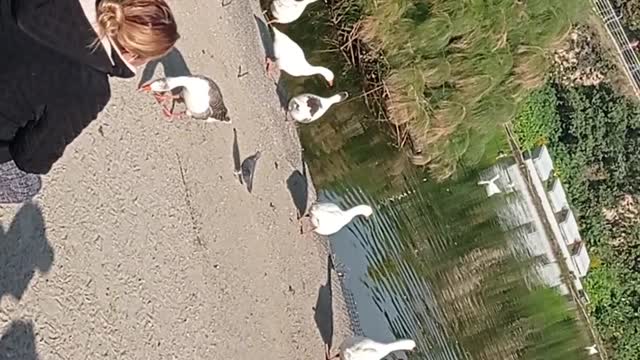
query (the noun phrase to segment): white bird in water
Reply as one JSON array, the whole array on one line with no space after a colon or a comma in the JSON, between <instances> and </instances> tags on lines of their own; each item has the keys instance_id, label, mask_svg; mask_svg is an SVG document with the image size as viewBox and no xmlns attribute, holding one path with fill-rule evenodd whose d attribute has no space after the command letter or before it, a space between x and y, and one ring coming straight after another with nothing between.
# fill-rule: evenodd
<instances>
[{"instance_id":1,"label":"white bird in water","mask_svg":"<svg viewBox=\"0 0 640 360\"><path fill-rule=\"evenodd\" d=\"M307 61L304 52L300 46L283 33L272 26L274 34L273 48L274 52L275 62L267 56L265 60L267 72L272 80L276 81L279 76L280 70L284 71L294 77L305 76L310 76L318 74L324 77L330 86L333 86L334 74L331 70L325 67L310 65Z\"/></svg>"},{"instance_id":2,"label":"white bird in water","mask_svg":"<svg viewBox=\"0 0 640 360\"><path fill-rule=\"evenodd\" d=\"M292 119L301 123L309 123L318 119L326 113L331 106L347 99L349 95L347 92L342 92L327 98L308 93L295 96L289 101L288 108L288 114Z\"/></svg>"},{"instance_id":3,"label":"white bird in water","mask_svg":"<svg viewBox=\"0 0 640 360\"><path fill-rule=\"evenodd\" d=\"M490 197L494 195L502 192L498 186L497 187L496 181L500 178L500 174L498 174L489 180L478 181L478 185L482 186L486 186L486 190L488 197Z\"/></svg>"},{"instance_id":4,"label":"white bird in water","mask_svg":"<svg viewBox=\"0 0 640 360\"><path fill-rule=\"evenodd\" d=\"M413 340L407 339L398 340L390 343L383 343L375 341L365 337L354 336L345 340L340 347L340 352L332 357L327 354L327 359L332 359L340 357L343 360L379 360L391 353L397 351L411 351L415 349L416 344Z\"/></svg>"},{"instance_id":5,"label":"white bird in water","mask_svg":"<svg viewBox=\"0 0 640 360\"><path fill-rule=\"evenodd\" d=\"M359 205L344 211L338 206L332 203L324 202L316 203L311 206L306 216L310 217L310 221L313 227L312 230L318 234L323 235L331 235L336 233L350 222L357 216L361 215L367 217L367 218L373 214L373 209L367 205Z\"/></svg>"},{"instance_id":6,"label":"white bird in water","mask_svg":"<svg viewBox=\"0 0 640 360\"><path fill-rule=\"evenodd\" d=\"M596 344L594 344L588 347L585 347L585 349L588 353L589 356L594 355L599 353L599 352L596 347Z\"/></svg>"},{"instance_id":7,"label":"white bird in water","mask_svg":"<svg viewBox=\"0 0 640 360\"><path fill-rule=\"evenodd\" d=\"M292 22L298 19L302 14L308 5L318 0L274 0L271 4L270 8L272 19L267 23L269 24L276 23L287 24Z\"/></svg>"},{"instance_id":8,"label":"white bird in water","mask_svg":"<svg viewBox=\"0 0 640 360\"><path fill-rule=\"evenodd\" d=\"M164 100L172 99L172 106L170 110L163 106L163 110L166 116L171 119L175 116L183 115L183 113L174 113L173 109L176 101L184 102L186 109L185 114L195 119L202 120L209 122L218 121L228 123L232 122L228 115L228 111L224 103L222 94L220 89L216 83L208 77L199 75L195 76L188 76L168 77L155 80L142 86L139 91L151 93L161 105ZM179 95L166 94L175 89L180 89Z\"/></svg>"}]
</instances>

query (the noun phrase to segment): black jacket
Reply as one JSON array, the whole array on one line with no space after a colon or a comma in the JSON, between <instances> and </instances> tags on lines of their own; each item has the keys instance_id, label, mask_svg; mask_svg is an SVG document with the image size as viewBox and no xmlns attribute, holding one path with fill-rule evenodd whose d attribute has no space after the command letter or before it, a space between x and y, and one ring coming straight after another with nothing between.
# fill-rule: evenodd
<instances>
[{"instance_id":1,"label":"black jacket","mask_svg":"<svg viewBox=\"0 0 640 360\"><path fill-rule=\"evenodd\" d=\"M114 67L102 46L92 49L96 35L86 17L78 0L0 0L0 163L13 160L24 172L46 174L68 146L108 103L110 96L109 76L128 78L135 76L117 54L113 55Z\"/></svg>"}]
</instances>

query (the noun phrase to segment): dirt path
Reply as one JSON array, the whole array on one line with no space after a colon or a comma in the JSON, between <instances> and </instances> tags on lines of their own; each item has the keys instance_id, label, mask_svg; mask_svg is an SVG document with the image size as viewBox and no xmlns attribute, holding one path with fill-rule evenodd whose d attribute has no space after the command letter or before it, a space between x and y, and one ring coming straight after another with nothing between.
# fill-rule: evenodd
<instances>
[{"instance_id":1,"label":"dirt path","mask_svg":"<svg viewBox=\"0 0 640 360\"><path fill-rule=\"evenodd\" d=\"M325 240L299 234L294 203L286 185L291 172L301 168L300 149L294 125L283 123L274 86L263 73L264 52L254 14L261 16L257 0L233 0L224 8L218 0L183 0L173 2L183 36L178 47L186 64L176 54L156 68L156 74L184 71L185 64L193 73L209 74L221 85L234 124L167 123L152 98L133 92L140 79L115 83L112 104L67 151L45 182L45 191L35 204L24 205L21 209L1 208L0 219L6 232L0 234L0 354L0 359L276 359L323 359L323 337L335 329L334 342L341 341L347 322L336 299L339 286L327 287L327 259ZM263 154L258 164L254 191L251 195L234 178L232 153L233 127L237 128L242 158L259 149ZM249 74L237 78L239 66ZM317 301L322 311L314 313Z\"/></svg>"}]
</instances>

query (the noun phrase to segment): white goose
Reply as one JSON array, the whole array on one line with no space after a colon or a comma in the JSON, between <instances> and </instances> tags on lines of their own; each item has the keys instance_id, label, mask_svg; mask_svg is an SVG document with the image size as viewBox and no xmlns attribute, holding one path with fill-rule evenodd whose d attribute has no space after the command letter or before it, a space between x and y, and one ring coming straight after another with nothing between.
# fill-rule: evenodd
<instances>
[{"instance_id":1,"label":"white goose","mask_svg":"<svg viewBox=\"0 0 640 360\"><path fill-rule=\"evenodd\" d=\"M341 92L328 98L308 93L295 96L289 101L288 108L288 114L292 119L301 123L309 123L318 119L326 113L331 106L347 99L349 95L347 92Z\"/></svg>"},{"instance_id":2,"label":"white goose","mask_svg":"<svg viewBox=\"0 0 640 360\"><path fill-rule=\"evenodd\" d=\"M311 206L307 215L310 219L314 232L321 235L331 235L336 233L349 223L353 218L359 215L367 217L371 216L373 213L373 209L367 205L359 205L345 211L338 206L332 203L316 203Z\"/></svg>"},{"instance_id":3,"label":"white goose","mask_svg":"<svg viewBox=\"0 0 640 360\"><path fill-rule=\"evenodd\" d=\"M282 70L295 77L304 76L310 76L319 74L326 79L330 86L333 86L334 76L333 72L328 68L320 66L312 66L307 61L304 52L301 47L292 40L286 35L272 26L274 34L273 45L275 62L267 56L265 60L266 62L266 68L269 75L274 81L279 76L279 71ZM276 71L278 74L274 74Z\"/></svg>"},{"instance_id":4,"label":"white goose","mask_svg":"<svg viewBox=\"0 0 640 360\"><path fill-rule=\"evenodd\" d=\"M164 113L167 117L172 118L176 115L181 115L173 112L173 106L176 100L183 101L187 109L185 113L192 118L208 122L217 121L230 123L231 121L228 115L228 111L224 103L221 91L217 84L212 80L205 76L196 75L192 76L188 76L168 77L155 80L142 86L139 91L151 93L161 105L163 100L172 99L172 108L170 110L163 106ZM170 94L171 90L181 88L179 95Z\"/></svg>"},{"instance_id":5,"label":"white goose","mask_svg":"<svg viewBox=\"0 0 640 360\"><path fill-rule=\"evenodd\" d=\"M486 188L487 196L490 197L494 195L502 192L498 186L497 187L496 181L500 178L500 174L496 174L492 179L480 181L479 180L478 185L482 186L486 186Z\"/></svg>"},{"instance_id":6,"label":"white goose","mask_svg":"<svg viewBox=\"0 0 640 360\"><path fill-rule=\"evenodd\" d=\"M285 24L290 23L298 19L302 14L308 5L318 0L273 0L273 1L270 7L272 18L268 23L276 23Z\"/></svg>"},{"instance_id":7,"label":"white goose","mask_svg":"<svg viewBox=\"0 0 640 360\"><path fill-rule=\"evenodd\" d=\"M413 340L407 339L399 340L389 343L380 343L365 337L354 336L345 340L340 347L340 353L330 358L337 358L338 356L343 360L380 360L392 352L397 351L411 351L415 349L416 344Z\"/></svg>"}]
</instances>

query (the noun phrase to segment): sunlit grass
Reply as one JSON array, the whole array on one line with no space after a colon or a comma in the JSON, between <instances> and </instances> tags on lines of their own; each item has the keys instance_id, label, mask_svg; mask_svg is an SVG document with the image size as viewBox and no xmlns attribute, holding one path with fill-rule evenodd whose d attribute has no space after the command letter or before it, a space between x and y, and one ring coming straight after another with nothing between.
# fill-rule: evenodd
<instances>
[{"instance_id":1,"label":"sunlit grass","mask_svg":"<svg viewBox=\"0 0 640 360\"><path fill-rule=\"evenodd\" d=\"M390 121L396 125L405 125L423 151L423 160L436 178L443 179L453 174L461 163L474 164L481 161L488 143L494 141L496 132L502 131L502 125L512 120L519 103L528 92L542 84L548 71L548 52L561 42L571 28L572 22L586 6L582 0L557 1L553 0L496 0L492 1L474 0L355 0L362 13L358 25L358 37L374 50L380 51L389 67L383 80L388 94L385 105Z\"/></svg>"}]
</instances>

